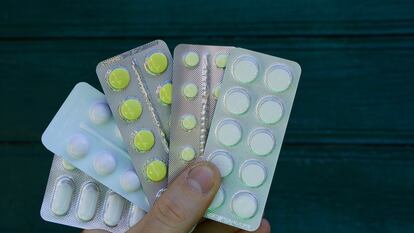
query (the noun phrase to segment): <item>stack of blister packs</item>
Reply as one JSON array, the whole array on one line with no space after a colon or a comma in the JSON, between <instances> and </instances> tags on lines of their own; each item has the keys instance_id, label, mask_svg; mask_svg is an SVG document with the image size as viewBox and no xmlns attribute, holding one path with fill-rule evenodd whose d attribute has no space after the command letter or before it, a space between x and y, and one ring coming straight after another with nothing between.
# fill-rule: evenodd
<instances>
[{"instance_id":1,"label":"stack of blister packs","mask_svg":"<svg viewBox=\"0 0 414 233\"><path fill-rule=\"evenodd\" d=\"M173 59L165 42L157 40L98 63L96 70L104 94L86 83L77 83L43 134L42 142L54 155L53 161L41 209L41 217L47 221L85 229L101 229L113 232L124 232L141 220L168 185L188 164L197 159L209 160L217 166L222 176L222 184L216 196L205 214L207 218L250 231L257 229L260 225L292 107L301 72L300 66L295 62L240 48L218 46L188 45L183 44L175 47Z\"/></svg>"}]
</instances>

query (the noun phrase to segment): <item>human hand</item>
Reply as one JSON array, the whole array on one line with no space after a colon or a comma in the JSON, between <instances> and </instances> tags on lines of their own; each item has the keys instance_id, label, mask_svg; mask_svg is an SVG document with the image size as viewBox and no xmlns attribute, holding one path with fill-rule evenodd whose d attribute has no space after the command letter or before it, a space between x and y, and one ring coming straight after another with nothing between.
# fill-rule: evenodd
<instances>
[{"instance_id":1,"label":"human hand","mask_svg":"<svg viewBox=\"0 0 414 233\"><path fill-rule=\"evenodd\" d=\"M221 178L219 172L215 166L211 163L203 161L192 164L179 175L155 203L153 207L145 217L128 231L130 233L188 233L198 223L193 232L196 233L243 233L247 232L215 221L209 220L200 221L214 197L220 186ZM259 228L255 233L270 233L270 225L264 218ZM106 231L94 230L86 230L82 233L101 233Z\"/></svg>"}]
</instances>

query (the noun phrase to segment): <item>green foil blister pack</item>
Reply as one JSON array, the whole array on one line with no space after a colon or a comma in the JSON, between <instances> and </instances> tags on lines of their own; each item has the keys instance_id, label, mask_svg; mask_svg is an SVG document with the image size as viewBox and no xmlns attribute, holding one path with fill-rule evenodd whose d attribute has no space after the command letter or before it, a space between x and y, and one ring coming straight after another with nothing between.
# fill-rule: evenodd
<instances>
[{"instance_id":1,"label":"green foil blister pack","mask_svg":"<svg viewBox=\"0 0 414 233\"><path fill-rule=\"evenodd\" d=\"M196 45L182 44L176 47L174 51L173 82L174 87L173 94L173 102L171 112L171 127L170 146L169 171L168 179L170 183L182 170L185 166L199 156L203 154L209 130L217 99L220 92L220 88L229 52L234 47Z\"/></svg>"},{"instance_id":2,"label":"green foil blister pack","mask_svg":"<svg viewBox=\"0 0 414 233\"><path fill-rule=\"evenodd\" d=\"M145 216L145 211L134 205L100 183L76 168L71 164L59 156L55 155L52 164L40 213L43 219L47 221L84 229L100 229L112 232L125 232L131 227L140 221Z\"/></svg>"},{"instance_id":3,"label":"green foil blister pack","mask_svg":"<svg viewBox=\"0 0 414 233\"><path fill-rule=\"evenodd\" d=\"M301 70L300 66L295 62L240 48L231 49L221 88L221 93L216 107L204 153L203 158L216 164L220 171L222 178L222 185L206 214L207 218L250 231L256 230L260 225L282 144L299 81Z\"/></svg>"},{"instance_id":4,"label":"green foil blister pack","mask_svg":"<svg viewBox=\"0 0 414 233\"><path fill-rule=\"evenodd\" d=\"M151 206L155 200L157 194L165 188L167 184L168 144L170 108L172 100L172 86L171 82L172 72L172 58L167 46L162 40L156 40L101 62L97 66L96 71L110 108L116 121L144 190Z\"/></svg>"}]
</instances>

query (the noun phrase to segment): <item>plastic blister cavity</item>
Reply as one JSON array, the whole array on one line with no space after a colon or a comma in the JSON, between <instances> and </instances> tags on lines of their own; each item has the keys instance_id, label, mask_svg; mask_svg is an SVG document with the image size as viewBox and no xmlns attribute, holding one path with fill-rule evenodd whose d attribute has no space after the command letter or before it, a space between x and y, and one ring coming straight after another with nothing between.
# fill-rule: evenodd
<instances>
[{"instance_id":1,"label":"plastic blister cavity","mask_svg":"<svg viewBox=\"0 0 414 233\"><path fill-rule=\"evenodd\" d=\"M156 40L109 59L103 61L98 64L96 70L98 77L116 122L119 128L144 190L151 204L153 203L158 192L167 186L168 145L170 106L172 102L172 86L171 82L172 70L172 58L167 46L163 41Z\"/></svg>"},{"instance_id":2,"label":"plastic blister cavity","mask_svg":"<svg viewBox=\"0 0 414 233\"><path fill-rule=\"evenodd\" d=\"M295 62L243 49L237 48L231 51L221 87L221 92L214 115L203 158L216 164L220 171L223 178L221 190L217 195L215 204L206 212L206 217L217 221L250 231L255 230L259 227L283 140L301 72L300 66Z\"/></svg>"},{"instance_id":3,"label":"plastic blister cavity","mask_svg":"<svg viewBox=\"0 0 414 233\"><path fill-rule=\"evenodd\" d=\"M119 134L119 130L113 118L109 107L103 94L91 86L85 83L79 83L75 87L65 101L45 131L42 136L42 142L52 152L61 156L70 163L125 198L139 207L148 210L149 206L148 202L142 189L140 180L135 171L131 160L128 154L125 150L125 146L122 139Z\"/></svg>"},{"instance_id":4,"label":"plastic blister cavity","mask_svg":"<svg viewBox=\"0 0 414 233\"><path fill-rule=\"evenodd\" d=\"M187 164L195 159L203 153L216 103L218 97L220 93L220 88L224 71L227 64L227 57L232 47L215 46L193 45L181 44L176 47L174 53L173 86L174 84L173 97L174 101L172 105L171 120L171 134L170 147L169 174L168 178L170 183L176 177Z\"/></svg>"},{"instance_id":5,"label":"plastic blister cavity","mask_svg":"<svg viewBox=\"0 0 414 233\"><path fill-rule=\"evenodd\" d=\"M124 232L141 220L145 214L145 211L134 205L81 171L75 168L68 161L64 160L59 156L54 156L44 197L41 209L41 215L44 220L69 226L85 229L100 229L112 232Z\"/></svg>"}]
</instances>

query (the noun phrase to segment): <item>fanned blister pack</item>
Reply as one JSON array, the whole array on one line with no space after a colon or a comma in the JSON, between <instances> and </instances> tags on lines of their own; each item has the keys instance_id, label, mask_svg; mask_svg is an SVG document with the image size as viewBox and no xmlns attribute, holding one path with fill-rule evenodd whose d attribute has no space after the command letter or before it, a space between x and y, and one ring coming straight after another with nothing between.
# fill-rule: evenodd
<instances>
[{"instance_id":1,"label":"fanned blister pack","mask_svg":"<svg viewBox=\"0 0 414 233\"><path fill-rule=\"evenodd\" d=\"M157 40L101 62L97 66L96 71L107 100L119 128L144 190L151 205L155 200L157 194L165 188L167 184L168 146L170 107L172 100L172 86L171 82L172 70L172 58L167 46L163 41Z\"/></svg>"},{"instance_id":2,"label":"fanned blister pack","mask_svg":"<svg viewBox=\"0 0 414 233\"><path fill-rule=\"evenodd\" d=\"M118 128L115 123L104 95L94 88L86 83L78 83L69 95L45 131L42 136L42 141L46 148L54 153L59 155L85 173L114 191L141 208L145 210L149 210L149 205L146 197L141 187L141 182L135 171L131 160L127 152Z\"/></svg>"},{"instance_id":3,"label":"fanned blister pack","mask_svg":"<svg viewBox=\"0 0 414 233\"><path fill-rule=\"evenodd\" d=\"M221 89L221 94L218 100L203 158L216 164L220 171L222 178L222 186L206 214L207 218L250 231L255 230L259 227L272 181L298 84L301 71L300 66L295 62L236 47L230 53Z\"/></svg>"},{"instance_id":4,"label":"fanned blister pack","mask_svg":"<svg viewBox=\"0 0 414 233\"><path fill-rule=\"evenodd\" d=\"M76 168L68 162L60 157L55 155L53 160L45 193L41 209L41 215L44 220L69 226L85 229L100 229L112 232L125 232L131 227L140 221L145 214L145 211L134 205Z\"/></svg>"},{"instance_id":5,"label":"fanned blister pack","mask_svg":"<svg viewBox=\"0 0 414 233\"><path fill-rule=\"evenodd\" d=\"M222 79L227 62L229 51L234 47L217 46L197 45L181 44L176 47L174 51L173 82L174 87L173 94L173 102L171 112L171 126L170 147L169 170L168 179L170 183L181 171L187 164L203 154L209 130L217 99L219 95Z\"/></svg>"}]
</instances>

